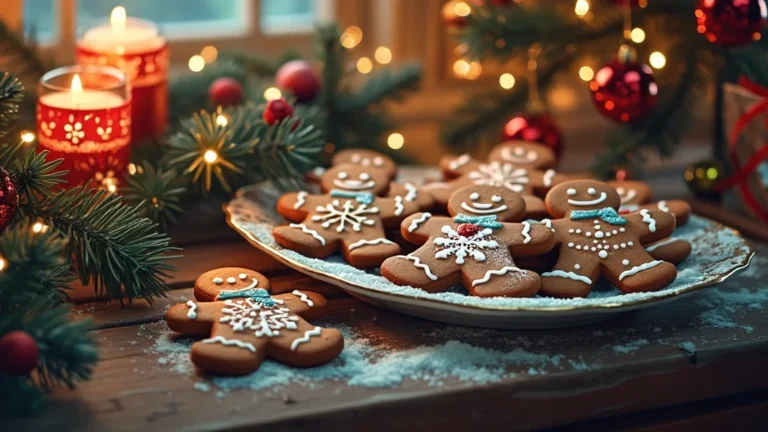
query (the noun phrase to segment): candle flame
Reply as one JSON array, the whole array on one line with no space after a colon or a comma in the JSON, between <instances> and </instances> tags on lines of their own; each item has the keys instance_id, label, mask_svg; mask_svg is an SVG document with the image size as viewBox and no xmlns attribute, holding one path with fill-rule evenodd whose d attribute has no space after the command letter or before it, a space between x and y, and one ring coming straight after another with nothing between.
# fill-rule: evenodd
<instances>
[{"instance_id":1,"label":"candle flame","mask_svg":"<svg viewBox=\"0 0 768 432\"><path fill-rule=\"evenodd\" d=\"M127 14L125 8L121 6L117 6L112 10L110 19L113 32L124 32L126 27Z\"/></svg>"},{"instance_id":2,"label":"candle flame","mask_svg":"<svg viewBox=\"0 0 768 432\"><path fill-rule=\"evenodd\" d=\"M83 88L81 79L78 74L75 74L72 80L71 85L71 97L73 102L77 102L78 98L83 94Z\"/></svg>"}]
</instances>

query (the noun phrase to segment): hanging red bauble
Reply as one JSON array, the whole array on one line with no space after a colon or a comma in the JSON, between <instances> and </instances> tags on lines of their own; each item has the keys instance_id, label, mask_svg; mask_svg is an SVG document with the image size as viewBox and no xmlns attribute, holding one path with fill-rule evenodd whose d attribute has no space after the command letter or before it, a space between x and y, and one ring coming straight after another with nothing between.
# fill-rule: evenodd
<instances>
[{"instance_id":1,"label":"hanging red bauble","mask_svg":"<svg viewBox=\"0 0 768 432\"><path fill-rule=\"evenodd\" d=\"M18 207L18 196L16 186L10 174L1 167L0 168L0 233L8 226L15 215Z\"/></svg>"},{"instance_id":2,"label":"hanging red bauble","mask_svg":"<svg viewBox=\"0 0 768 432\"><path fill-rule=\"evenodd\" d=\"M240 82L232 78L226 77L222 77L215 80L210 86L208 90L209 98L218 106L228 106L240 104L244 98L244 92L243 87Z\"/></svg>"},{"instance_id":3,"label":"hanging red bauble","mask_svg":"<svg viewBox=\"0 0 768 432\"><path fill-rule=\"evenodd\" d=\"M313 101L320 91L320 80L315 72L312 68L310 63L304 60L293 60L282 65L278 70L275 79L276 86L291 92L298 102L309 102Z\"/></svg>"},{"instance_id":4,"label":"hanging red bauble","mask_svg":"<svg viewBox=\"0 0 768 432\"><path fill-rule=\"evenodd\" d=\"M711 43L726 47L733 47L745 45L761 38L761 33L765 27L768 11L765 0L700 0L695 13L698 22L697 31L703 34Z\"/></svg>"},{"instance_id":5,"label":"hanging red bauble","mask_svg":"<svg viewBox=\"0 0 768 432\"><path fill-rule=\"evenodd\" d=\"M545 110L541 112L531 112L521 113L516 115L506 122L503 131L502 137L503 141L518 140L537 142L545 145L552 149L558 159L563 149L563 141L562 134L560 129L554 120Z\"/></svg>"},{"instance_id":6,"label":"hanging red bauble","mask_svg":"<svg viewBox=\"0 0 768 432\"><path fill-rule=\"evenodd\" d=\"M464 28L467 23L467 18L471 10L471 8L466 1L456 0L451 0L444 4L441 10L441 14L443 21L450 30L458 30Z\"/></svg>"},{"instance_id":7,"label":"hanging red bauble","mask_svg":"<svg viewBox=\"0 0 768 432\"><path fill-rule=\"evenodd\" d=\"M5 334L0 340L0 373L4 373L8 375L15 376L28 375L36 366L39 358L40 352L38 345L33 337L28 332L16 330Z\"/></svg>"},{"instance_id":8,"label":"hanging red bauble","mask_svg":"<svg viewBox=\"0 0 768 432\"><path fill-rule=\"evenodd\" d=\"M280 98L268 102L263 112L263 118L268 125L272 125L284 119L293 115L293 107L284 99Z\"/></svg>"},{"instance_id":9,"label":"hanging red bauble","mask_svg":"<svg viewBox=\"0 0 768 432\"><path fill-rule=\"evenodd\" d=\"M648 65L636 61L632 55L624 56L620 54L619 58L613 60L597 71L590 85L594 102L599 112L607 118L622 123L633 122L645 116L656 106L658 89L652 70Z\"/></svg>"}]
</instances>

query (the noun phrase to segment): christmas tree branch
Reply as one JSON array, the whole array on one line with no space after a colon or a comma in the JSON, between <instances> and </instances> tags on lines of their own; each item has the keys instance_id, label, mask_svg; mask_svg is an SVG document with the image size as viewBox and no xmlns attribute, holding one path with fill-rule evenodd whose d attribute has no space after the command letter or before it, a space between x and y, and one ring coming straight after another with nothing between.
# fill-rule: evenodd
<instances>
[{"instance_id":1,"label":"christmas tree branch","mask_svg":"<svg viewBox=\"0 0 768 432\"><path fill-rule=\"evenodd\" d=\"M246 68L241 64L235 61L225 59L214 64L208 65L200 72L192 74L185 74L171 80L169 88L170 116L172 122L184 119L201 110L214 111L216 107L207 93L210 86L216 79L223 77L233 78L246 88L248 83L248 76Z\"/></svg>"},{"instance_id":2,"label":"christmas tree branch","mask_svg":"<svg viewBox=\"0 0 768 432\"><path fill-rule=\"evenodd\" d=\"M34 34L33 32L26 38L22 30L16 31L12 29L4 22L0 20L0 67L26 82L37 82L42 75L53 68L53 62L43 60L39 54Z\"/></svg>"},{"instance_id":3,"label":"christmas tree branch","mask_svg":"<svg viewBox=\"0 0 768 432\"><path fill-rule=\"evenodd\" d=\"M83 285L93 283L97 292L105 292L111 298L122 298L121 287L129 300L142 297L151 303L155 296L163 296L168 287L164 279L174 268L165 261L178 257L168 255L179 250L169 246L170 238L155 232L156 226L150 220L139 217L137 208L124 205L119 196L113 195L104 190L94 190L84 186L60 192L42 200L36 205L24 205L24 212L31 217L40 219L53 228L65 233L69 241L65 253L73 259Z\"/></svg>"},{"instance_id":4,"label":"christmas tree branch","mask_svg":"<svg viewBox=\"0 0 768 432\"><path fill-rule=\"evenodd\" d=\"M420 64L406 64L398 71L384 69L373 74L365 81L357 93L350 95L339 101L338 108L339 115L346 115L373 105L379 104L389 100L402 100L407 92L415 91L418 87L421 80L423 69Z\"/></svg>"},{"instance_id":5,"label":"christmas tree branch","mask_svg":"<svg viewBox=\"0 0 768 432\"><path fill-rule=\"evenodd\" d=\"M287 51L277 58L273 58L243 53L223 53L220 57L220 61L230 61L241 66L249 75L258 77L271 79L282 65L293 60L301 59L302 55L298 52L294 51Z\"/></svg>"},{"instance_id":6,"label":"christmas tree branch","mask_svg":"<svg viewBox=\"0 0 768 432\"><path fill-rule=\"evenodd\" d=\"M14 76L7 72L0 72L0 140L9 134L11 127L11 123L16 117L19 106L23 98L23 94L24 88L20 81Z\"/></svg>"},{"instance_id":7,"label":"christmas tree branch","mask_svg":"<svg viewBox=\"0 0 768 432\"><path fill-rule=\"evenodd\" d=\"M184 211L182 202L188 192L181 181L183 177L173 170L166 170L162 167L155 168L152 164L146 162L136 166L136 172L127 177L127 184L121 192L126 203L136 207L140 217L145 217L159 224L161 230L165 231L176 222L176 217Z\"/></svg>"}]
</instances>

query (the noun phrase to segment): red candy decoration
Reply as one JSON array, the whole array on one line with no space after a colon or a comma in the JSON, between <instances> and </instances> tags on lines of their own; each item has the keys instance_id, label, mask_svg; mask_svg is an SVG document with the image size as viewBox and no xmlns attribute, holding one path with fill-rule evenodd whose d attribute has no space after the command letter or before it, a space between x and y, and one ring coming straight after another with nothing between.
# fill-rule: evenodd
<instances>
[{"instance_id":1,"label":"red candy decoration","mask_svg":"<svg viewBox=\"0 0 768 432\"><path fill-rule=\"evenodd\" d=\"M765 26L768 13L765 0L700 0L695 13L698 25L696 30L703 35L712 43L720 46L729 47L743 46L759 39Z\"/></svg>"},{"instance_id":2,"label":"red candy decoration","mask_svg":"<svg viewBox=\"0 0 768 432\"><path fill-rule=\"evenodd\" d=\"M309 102L313 101L320 91L320 81L317 75L311 66L309 62L302 60L293 60L282 65L278 70L275 79L276 86L291 92L298 102Z\"/></svg>"},{"instance_id":3,"label":"red candy decoration","mask_svg":"<svg viewBox=\"0 0 768 432\"><path fill-rule=\"evenodd\" d=\"M18 210L18 195L15 183L9 173L0 166L0 233L8 226Z\"/></svg>"},{"instance_id":4,"label":"red candy decoration","mask_svg":"<svg viewBox=\"0 0 768 432\"><path fill-rule=\"evenodd\" d=\"M457 233L464 237L470 237L476 234L481 231L481 227L477 225L468 223L462 223L457 228Z\"/></svg>"},{"instance_id":5,"label":"red candy decoration","mask_svg":"<svg viewBox=\"0 0 768 432\"><path fill-rule=\"evenodd\" d=\"M503 141L518 140L537 142L545 145L553 150L559 160L563 147L563 139L561 131L559 127L551 116L547 112L535 113L528 112L516 115L506 122L503 130L502 137Z\"/></svg>"},{"instance_id":6,"label":"red candy decoration","mask_svg":"<svg viewBox=\"0 0 768 432\"><path fill-rule=\"evenodd\" d=\"M244 91L242 85L235 79L228 77L223 77L215 80L209 88L208 93L211 100L218 106L230 106L240 104L244 99Z\"/></svg>"},{"instance_id":7,"label":"red candy decoration","mask_svg":"<svg viewBox=\"0 0 768 432\"><path fill-rule=\"evenodd\" d=\"M36 367L40 353L39 347L33 337L28 333L24 331L12 331L0 338L0 373L4 373L13 376L18 376L27 375Z\"/></svg>"},{"instance_id":8,"label":"red candy decoration","mask_svg":"<svg viewBox=\"0 0 768 432\"><path fill-rule=\"evenodd\" d=\"M293 107L284 99L280 98L268 102L263 112L263 119L270 126L284 119L293 115Z\"/></svg>"},{"instance_id":9,"label":"red candy decoration","mask_svg":"<svg viewBox=\"0 0 768 432\"><path fill-rule=\"evenodd\" d=\"M634 61L622 61L614 59L597 71L594 78L590 83L594 103L598 111L607 118L622 123L633 122L639 120L651 111L657 104L658 87L655 81L652 70L648 65Z\"/></svg>"}]
</instances>

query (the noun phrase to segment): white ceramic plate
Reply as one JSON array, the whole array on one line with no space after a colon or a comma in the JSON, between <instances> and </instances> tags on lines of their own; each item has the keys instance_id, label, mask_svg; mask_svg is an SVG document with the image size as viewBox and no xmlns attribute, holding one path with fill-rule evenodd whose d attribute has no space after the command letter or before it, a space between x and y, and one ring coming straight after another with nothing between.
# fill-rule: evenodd
<instances>
[{"instance_id":1,"label":"white ceramic plate","mask_svg":"<svg viewBox=\"0 0 768 432\"><path fill-rule=\"evenodd\" d=\"M337 255L324 260L309 258L291 250L284 249L275 242L271 233L274 226L287 223L274 211L279 192L269 184L263 183L241 189L235 198L224 206L229 224L255 246L295 270L337 286L354 296L371 304L412 316L455 324L483 327L519 329L537 329L575 326L603 320L620 313L652 306L716 284L748 266L755 253L737 231L710 220L693 216L688 224L675 232L675 236L690 241L693 247L692 255L679 267L678 279L663 290L647 293L622 294L614 287L608 285L596 287L588 297L583 299L557 299L545 297L519 298L480 298L467 295L461 287L446 293L431 294L417 288L397 286L379 275L376 270L364 271L348 265Z\"/></svg>"}]
</instances>

